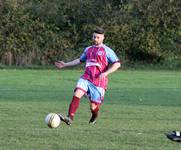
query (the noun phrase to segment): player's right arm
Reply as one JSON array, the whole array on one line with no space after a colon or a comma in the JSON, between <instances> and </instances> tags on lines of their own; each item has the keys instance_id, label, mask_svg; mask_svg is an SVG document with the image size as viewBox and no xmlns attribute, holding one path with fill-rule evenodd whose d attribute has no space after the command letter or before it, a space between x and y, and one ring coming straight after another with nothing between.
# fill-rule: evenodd
<instances>
[{"instance_id":1,"label":"player's right arm","mask_svg":"<svg viewBox=\"0 0 181 150\"><path fill-rule=\"evenodd\" d=\"M84 62L85 62L87 57L86 56L86 52L88 48L85 48L85 49L80 58L74 60L66 63L62 61L59 61L55 62L55 66L60 69L66 67L75 66L80 64Z\"/></svg>"},{"instance_id":2,"label":"player's right arm","mask_svg":"<svg viewBox=\"0 0 181 150\"><path fill-rule=\"evenodd\" d=\"M63 61L59 61L55 62L55 66L59 69L66 67L75 66L80 64L81 62L79 58L77 59L76 59L72 61L66 63Z\"/></svg>"}]
</instances>

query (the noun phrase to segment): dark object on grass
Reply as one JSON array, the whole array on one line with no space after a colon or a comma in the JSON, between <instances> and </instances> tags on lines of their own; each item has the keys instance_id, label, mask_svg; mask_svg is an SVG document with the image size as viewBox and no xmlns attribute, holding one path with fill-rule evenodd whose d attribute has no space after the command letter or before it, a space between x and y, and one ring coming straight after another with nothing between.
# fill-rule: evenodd
<instances>
[{"instance_id":1,"label":"dark object on grass","mask_svg":"<svg viewBox=\"0 0 181 150\"><path fill-rule=\"evenodd\" d=\"M181 132L179 131L173 131L171 132L166 134L167 138L175 142L181 142Z\"/></svg>"}]
</instances>

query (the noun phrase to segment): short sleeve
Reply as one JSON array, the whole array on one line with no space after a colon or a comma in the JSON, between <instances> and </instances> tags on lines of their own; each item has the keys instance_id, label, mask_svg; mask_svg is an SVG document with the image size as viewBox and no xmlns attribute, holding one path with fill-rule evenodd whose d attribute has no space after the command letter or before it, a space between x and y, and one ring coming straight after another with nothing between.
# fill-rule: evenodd
<instances>
[{"instance_id":1,"label":"short sleeve","mask_svg":"<svg viewBox=\"0 0 181 150\"><path fill-rule=\"evenodd\" d=\"M115 53L112 49L106 46L104 46L106 52L106 56L109 63L113 63L118 62L120 61L116 54Z\"/></svg>"},{"instance_id":2,"label":"short sleeve","mask_svg":"<svg viewBox=\"0 0 181 150\"><path fill-rule=\"evenodd\" d=\"M87 58L86 53L88 48L85 48L83 53L81 54L80 59L81 62L85 62Z\"/></svg>"}]
</instances>

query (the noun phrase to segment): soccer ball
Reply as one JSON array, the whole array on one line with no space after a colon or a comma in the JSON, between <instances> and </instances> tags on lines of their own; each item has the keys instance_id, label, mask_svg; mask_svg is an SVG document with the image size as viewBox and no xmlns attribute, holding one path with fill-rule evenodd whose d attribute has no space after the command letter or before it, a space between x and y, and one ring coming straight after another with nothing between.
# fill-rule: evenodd
<instances>
[{"instance_id":1,"label":"soccer ball","mask_svg":"<svg viewBox=\"0 0 181 150\"><path fill-rule=\"evenodd\" d=\"M49 126L47 127L53 128L57 128L60 124L61 121L59 116L57 115L59 114L54 113L50 113L46 116L45 121L45 123Z\"/></svg>"}]
</instances>

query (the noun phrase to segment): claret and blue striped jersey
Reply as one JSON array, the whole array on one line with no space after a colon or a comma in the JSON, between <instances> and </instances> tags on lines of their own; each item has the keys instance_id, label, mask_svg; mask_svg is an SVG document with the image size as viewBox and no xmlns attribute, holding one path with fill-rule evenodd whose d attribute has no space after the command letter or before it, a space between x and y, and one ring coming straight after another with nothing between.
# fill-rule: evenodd
<instances>
[{"instance_id":1,"label":"claret and blue striped jersey","mask_svg":"<svg viewBox=\"0 0 181 150\"><path fill-rule=\"evenodd\" d=\"M119 62L119 59L112 49L107 46L103 44L99 46L95 46L95 45L85 48L84 52L83 53L80 58L80 61L86 63L86 68L84 74L80 77L87 80L88 80L94 84L96 86L101 87L105 89L107 88L107 85L108 81L107 77L105 78L100 78L100 74L104 72L108 69L109 65L114 63Z\"/></svg>"}]
</instances>

